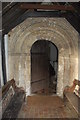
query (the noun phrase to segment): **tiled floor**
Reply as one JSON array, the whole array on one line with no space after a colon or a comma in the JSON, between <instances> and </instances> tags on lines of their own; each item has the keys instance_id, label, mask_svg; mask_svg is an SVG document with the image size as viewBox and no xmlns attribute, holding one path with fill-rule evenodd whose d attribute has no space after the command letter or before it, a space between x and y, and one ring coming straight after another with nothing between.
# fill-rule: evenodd
<instances>
[{"instance_id":1,"label":"tiled floor","mask_svg":"<svg viewBox=\"0 0 80 120\"><path fill-rule=\"evenodd\" d=\"M31 96L27 97L27 101L24 102L26 103L24 103L18 116L18 118L72 118L76 117L74 118L78 117L74 110L72 110L72 108L65 107L63 100L57 96L44 96L39 95L35 96Z\"/></svg>"}]
</instances>

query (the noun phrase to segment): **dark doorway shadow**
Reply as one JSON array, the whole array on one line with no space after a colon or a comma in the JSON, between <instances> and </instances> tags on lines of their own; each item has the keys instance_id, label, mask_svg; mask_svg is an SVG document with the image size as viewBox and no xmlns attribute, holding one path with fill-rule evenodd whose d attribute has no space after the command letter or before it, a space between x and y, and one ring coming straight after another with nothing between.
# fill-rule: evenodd
<instances>
[{"instance_id":1,"label":"dark doorway shadow","mask_svg":"<svg viewBox=\"0 0 80 120\"><path fill-rule=\"evenodd\" d=\"M58 64L58 50L56 46L56 45L51 42L47 40L40 40L36 41L32 46L31 51L31 93L34 94L34 93L37 94L41 94L45 95L44 94L48 95L52 94L56 94L57 80Z\"/></svg>"}]
</instances>

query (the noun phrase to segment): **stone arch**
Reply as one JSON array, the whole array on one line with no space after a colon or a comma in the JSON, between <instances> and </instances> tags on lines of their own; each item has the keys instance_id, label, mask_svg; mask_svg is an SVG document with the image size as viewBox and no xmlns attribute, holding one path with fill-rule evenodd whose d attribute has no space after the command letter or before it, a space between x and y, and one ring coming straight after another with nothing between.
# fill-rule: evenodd
<instances>
[{"instance_id":1,"label":"stone arch","mask_svg":"<svg viewBox=\"0 0 80 120\"><path fill-rule=\"evenodd\" d=\"M25 90L27 95L30 94L30 85L31 73L30 68L31 64L30 59L31 61L30 54L30 50L33 43L38 40L41 39L49 40L50 41L56 45L59 51L59 56L58 65L59 63L58 71L58 75L57 94L60 96L64 95L63 94L64 86L72 84L73 79L76 78L77 78L78 74L75 69L77 64L78 54L78 34L76 30L68 23L66 19L62 18L29 18L26 20L11 31L10 30L9 37L9 62L11 62L12 67L11 65L12 70L16 69L16 71L17 73L10 71L9 76L13 77L16 79L18 79L17 84L18 85L24 87ZM18 65L16 66L15 66L15 62ZM24 73L21 71L25 71ZM76 63L74 62L75 60L76 62ZM13 60L14 57L14 62ZM23 77L18 77L21 76ZM14 65L12 65L13 63ZM72 72L73 70L73 74ZM14 75L12 74L14 73ZM18 75L16 74L18 73ZM70 74L71 72L71 76Z\"/></svg>"}]
</instances>

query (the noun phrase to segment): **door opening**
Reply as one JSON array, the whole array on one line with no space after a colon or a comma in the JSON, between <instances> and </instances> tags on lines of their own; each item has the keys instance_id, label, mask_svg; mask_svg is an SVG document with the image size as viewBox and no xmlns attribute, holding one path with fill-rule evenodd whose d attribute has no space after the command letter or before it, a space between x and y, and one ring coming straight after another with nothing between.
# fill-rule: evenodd
<instances>
[{"instance_id":1,"label":"door opening","mask_svg":"<svg viewBox=\"0 0 80 120\"><path fill-rule=\"evenodd\" d=\"M40 94L56 94L57 80L58 63L58 50L56 46L51 42L46 40L40 40L36 41L32 46L31 51L31 93Z\"/></svg>"}]
</instances>

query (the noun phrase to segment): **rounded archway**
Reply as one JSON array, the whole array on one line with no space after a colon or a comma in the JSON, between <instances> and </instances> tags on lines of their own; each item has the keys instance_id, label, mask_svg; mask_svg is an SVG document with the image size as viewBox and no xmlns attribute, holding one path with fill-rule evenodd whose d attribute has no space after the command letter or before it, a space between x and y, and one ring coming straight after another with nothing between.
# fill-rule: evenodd
<instances>
[{"instance_id":1,"label":"rounded archway","mask_svg":"<svg viewBox=\"0 0 80 120\"><path fill-rule=\"evenodd\" d=\"M51 41L45 40L38 40L32 45L31 49L30 53L31 51L31 93L42 94L50 95L52 94L56 94L57 88L57 80L58 64L58 49L55 44L54 45Z\"/></svg>"},{"instance_id":2,"label":"rounded archway","mask_svg":"<svg viewBox=\"0 0 80 120\"><path fill-rule=\"evenodd\" d=\"M75 29L71 26L65 18L47 18L41 17L39 18L30 18L26 19L26 20L11 31L9 33L9 54L8 52L9 58L9 79L15 78L17 86L23 87L25 89L26 93L26 95L30 95L31 94L30 89L31 91L31 58L30 51L33 44L38 40L48 40L55 44L57 47L59 52L58 53L59 57L58 58L58 67L57 86L57 95L62 97L65 86L72 85L74 78L78 79L78 43L79 35Z\"/></svg>"}]
</instances>

